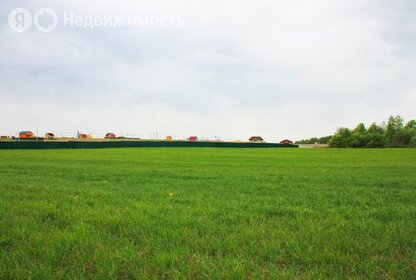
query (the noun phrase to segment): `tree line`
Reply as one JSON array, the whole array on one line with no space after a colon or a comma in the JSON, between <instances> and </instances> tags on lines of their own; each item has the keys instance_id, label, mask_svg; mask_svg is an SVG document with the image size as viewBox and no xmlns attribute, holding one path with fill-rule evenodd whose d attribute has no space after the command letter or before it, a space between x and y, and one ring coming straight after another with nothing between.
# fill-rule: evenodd
<instances>
[{"instance_id":1,"label":"tree line","mask_svg":"<svg viewBox=\"0 0 416 280\"><path fill-rule=\"evenodd\" d=\"M322 137L319 138L315 137L308 139L304 139L294 142L297 144L328 144L329 140L331 139L332 135L328 136Z\"/></svg>"},{"instance_id":2,"label":"tree line","mask_svg":"<svg viewBox=\"0 0 416 280\"><path fill-rule=\"evenodd\" d=\"M298 141L295 143L304 144L312 144L316 143L321 144L330 144L331 147L342 148L377 148L400 147L416 147L416 120L410 120L406 124L401 116L391 116L387 122L382 122L381 124L373 123L367 128L363 123L359 123L354 129L344 128L339 128L334 135L320 138L314 138Z\"/></svg>"}]
</instances>

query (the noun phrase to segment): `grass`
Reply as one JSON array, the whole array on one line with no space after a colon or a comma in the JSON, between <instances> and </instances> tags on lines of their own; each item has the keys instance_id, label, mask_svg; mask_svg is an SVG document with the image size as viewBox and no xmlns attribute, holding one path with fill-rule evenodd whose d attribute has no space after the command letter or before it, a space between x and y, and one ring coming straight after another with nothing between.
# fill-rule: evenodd
<instances>
[{"instance_id":1,"label":"grass","mask_svg":"<svg viewBox=\"0 0 416 280\"><path fill-rule=\"evenodd\" d=\"M232 149L192 148L132 148L127 149L73 150L20 150L0 151L0 279L96 279L177 278L200 279L204 278L231 279L263 278L282 279L416 279L416 149L389 149L375 150L343 149Z\"/></svg>"}]
</instances>

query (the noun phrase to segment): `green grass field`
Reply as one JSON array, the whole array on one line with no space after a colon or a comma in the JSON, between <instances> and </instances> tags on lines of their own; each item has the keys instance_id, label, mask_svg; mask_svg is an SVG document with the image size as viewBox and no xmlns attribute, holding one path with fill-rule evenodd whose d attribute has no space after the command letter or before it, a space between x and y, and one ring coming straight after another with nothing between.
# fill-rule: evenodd
<instances>
[{"instance_id":1,"label":"green grass field","mask_svg":"<svg viewBox=\"0 0 416 280\"><path fill-rule=\"evenodd\" d=\"M298 279L416 279L416 149L355 150L351 149L231 149L196 148L133 148L127 149L71 150L20 150L0 151L0 279L80 279L84 278L113 279L159 278L196 279L208 278L225 279L255 278Z\"/></svg>"}]
</instances>

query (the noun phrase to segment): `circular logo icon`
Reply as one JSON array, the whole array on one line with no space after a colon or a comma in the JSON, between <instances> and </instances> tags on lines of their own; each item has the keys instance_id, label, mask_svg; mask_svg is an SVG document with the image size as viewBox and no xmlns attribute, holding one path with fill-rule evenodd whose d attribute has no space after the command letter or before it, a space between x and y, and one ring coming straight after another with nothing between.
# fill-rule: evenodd
<instances>
[{"instance_id":1,"label":"circular logo icon","mask_svg":"<svg viewBox=\"0 0 416 280\"><path fill-rule=\"evenodd\" d=\"M13 31L18 32L24 32L28 30L31 27L32 23L32 18L31 14L28 10L21 8L17 8L13 10L9 13L8 21L9 25L9 26Z\"/></svg>"},{"instance_id":2,"label":"circular logo icon","mask_svg":"<svg viewBox=\"0 0 416 280\"><path fill-rule=\"evenodd\" d=\"M44 32L50 32L52 31L57 27L58 23L58 17L56 13L56 12L51 9L47 8L42 8L35 13L34 18L34 24L39 31Z\"/></svg>"}]
</instances>

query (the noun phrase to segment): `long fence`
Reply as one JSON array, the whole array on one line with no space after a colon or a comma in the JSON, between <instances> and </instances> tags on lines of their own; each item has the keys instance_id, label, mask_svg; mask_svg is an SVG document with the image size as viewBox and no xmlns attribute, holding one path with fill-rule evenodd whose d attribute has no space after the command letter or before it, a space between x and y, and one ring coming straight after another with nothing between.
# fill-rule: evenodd
<instances>
[{"instance_id":1,"label":"long fence","mask_svg":"<svg viewBox=\"0 0 416 280\"><path fill-rule=\"evenodd\" d=\"M85 149L108 148L117 148L140 147L207 147L230 148L290 148L297 148L299 145L294 145L271 143L224 142L206 141L191 142L181 141L32 141L28 140L28 141L21 140L19 141L0 141L0 149Z\"/></svg>"}]
</instances>

